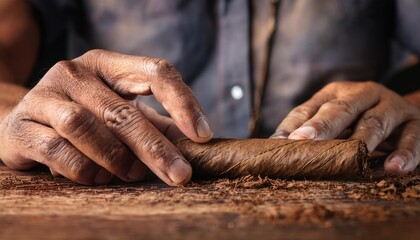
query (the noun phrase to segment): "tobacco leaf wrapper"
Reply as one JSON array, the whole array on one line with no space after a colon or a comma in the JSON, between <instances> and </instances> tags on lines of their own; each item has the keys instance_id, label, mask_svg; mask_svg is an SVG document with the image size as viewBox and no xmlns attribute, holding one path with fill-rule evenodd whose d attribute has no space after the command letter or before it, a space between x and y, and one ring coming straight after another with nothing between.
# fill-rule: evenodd
<instances>
[{"instance_id":1,"label":"tobacco leaf wrapper","mask_svg":"<svg viewBox=\"0 0 420 240\"><path fill-rule=\"evenodd\" d=\"M342 178L349 178L362 177L369 172L368 157L368 151L365 143L359 140L327 140L323 141L307 140L265 139L221 139L214 139L207 143L202 144L196 143L190 140L182 140L175 143L185 158L189 161L193 168L194 176L221 177L235 178L248 175L261 176L266 176L272 178L294 178L317 179Z\"/></svg>"}]
</instances>

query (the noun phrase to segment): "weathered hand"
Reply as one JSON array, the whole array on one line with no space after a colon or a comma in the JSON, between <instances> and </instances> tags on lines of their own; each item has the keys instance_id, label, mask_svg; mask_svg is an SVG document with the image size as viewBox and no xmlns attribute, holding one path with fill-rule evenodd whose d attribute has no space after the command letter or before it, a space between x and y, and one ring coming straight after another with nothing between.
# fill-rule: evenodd
<instances>
[{"instance_id":1,"label":"weathered hand","mask_svg":"<svg viewBox=\"0 0 420 240\"><path fill-rule=\"evenodd\" d=\"M358 83L348 82L336 82L328 85L306 102L292 110L281 123L272 137L295 139L314 139L318 140L335 138L346 135L350 138L365 140L370 153L385 141L393 143L393 148L385 162L384 167L387 172L394 174L406 173L415 169L420 159L420 113L419 109L407 102L400 96L381 85L373 82Z\"/></svg>"},{"instance_id":2,"label":"weathered hand","mask_svg":"<svg viewBox=\"0 0 420 240\"><path fill-rule=\"evenodd\" d=\"M0 140L2 144L0 151L0 157L6 165L14 169L26 169L38 162L46 165L55 172L82 184L107 184L114 175L125 181L139 181L144 175L147 167L169 185L182 185L189 181L192 173L191 167L178 150L163 134L173 130L180 131L195 142L206 142L212 137L212 133L202 109L190 90L183 82L180 75L173 66L164 60L124 55L101 50L93 50L72 61L64 61L57 63L25 97L17 104L0 125ZM138 108L127 101L141 95L153 94L169 113L173 119L161 116L145 108Z\"/></svg>"}]
</instances>

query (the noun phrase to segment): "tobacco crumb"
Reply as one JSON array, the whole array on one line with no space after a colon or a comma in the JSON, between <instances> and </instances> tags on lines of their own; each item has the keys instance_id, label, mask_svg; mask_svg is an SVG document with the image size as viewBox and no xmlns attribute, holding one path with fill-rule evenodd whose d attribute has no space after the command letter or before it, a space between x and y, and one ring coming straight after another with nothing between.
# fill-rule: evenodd
<instances>
[{"instance_id":1,"label":"tobacco crumb","mask_svg":"<svg viewBox=\"0 0 420 240\"><path fill-rule=\"evenodd\" d=\"M18 214L23 212L29 216L40 214L50 214L87 215L104 214L110 217L116 217L126 214L137 214L141 216L165 216L181 214L188 216L192 214L210 214L221 213L229 215L220 224L229 229L241 227L239 223L231 220L232 215L242 218L253 219L257 222L278 225L312 224L324 227L331 227L343 223L386 222L398 217L419 215L420 182L419 169L414 173L399 177L387 176L375 179L367 178L350 181L327 181L285 180L256 176L246 176L236 179L218 179L196 180L181 188L168 187L157 179L150 179L146 182L125 184L118 183L105 186L81 186L61 177L53 177L44 171L25 173L18 175L0 166L0 196L8 196L0 200L8 214Z\"/></svg>"}]
</instances>

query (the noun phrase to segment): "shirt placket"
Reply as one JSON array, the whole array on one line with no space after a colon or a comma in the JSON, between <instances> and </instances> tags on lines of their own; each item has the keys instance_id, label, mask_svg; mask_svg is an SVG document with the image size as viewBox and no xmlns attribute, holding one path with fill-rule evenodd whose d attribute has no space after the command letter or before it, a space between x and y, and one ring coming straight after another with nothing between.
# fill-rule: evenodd
<instances>
[{"instance_id":1,"label":"shirt placket","mask_svg":"<svg viewBox=\"0 0 420 240\"><path fill-rule=\"evenodd\" d=\"M217 44L218 50L217 65L218 103L219 107L218 109L219 117L218 121L223 127L225 136L243 138L247 137L248 124L251 113L252 95L251 89L250 64L250 22L249 5L248 1L240 0L219 0L217 8L218 30L218 40Z\"/></svg>"}]
</instances>

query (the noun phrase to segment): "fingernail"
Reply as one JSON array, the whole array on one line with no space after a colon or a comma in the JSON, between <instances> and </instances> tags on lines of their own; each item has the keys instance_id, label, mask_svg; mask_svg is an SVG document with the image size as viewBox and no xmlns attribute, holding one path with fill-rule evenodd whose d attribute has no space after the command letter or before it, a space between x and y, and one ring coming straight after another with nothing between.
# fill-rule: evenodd
<instances>
[{"instance_id":1,"label":"fingernail","mask_svg":"<svg viewBox=\"0 0 420 240\"><path fill-rule=\"evenodd\" d=\"M398 170L403 170L406 164L405 158L404 160L403 158L399 156L395 156L391 158L389 162L392 164L397 166L398 168Z\"/></svg>"},{"instance_id":2,"label":"fingernail","mask_svg":"<svg viewBox=\"0 0 420 240\"><path fill-rule=\"evenodd\" d=\"M197 122L197 133L199 137L204 138L208 138L212 137L213 134L208 122L208 120L203 116L202 118L201 116Z\"/></svg>"},{"instance_id":3,"label":"fingernail","mask_svg":"<svg viewBox=\"0 0 420 240\"><path fill-rule=\"evenodd\" d=\"M136 160L133 164L131 168L127 174L128 179L133 180L131 181L136 181L140 180L144 177L145 171L145 166L138 160Z\"/></svg>"},{"instance_id":4,"label":"fingernail","mask_svg":"<svg viewBox=\"0 0 420 240\"><path fill-rule=\"evenodd\" d=\"M289 135L289 139L299 140L304 139L314 139L316 136L316 132L314 128L310 126L304 126L299 128L294 131Z\"/></svg>"},{"instance_id":5,"label":"fingernail","mask_svg":"<svg viewBox=\"0 0 420 240\"><path fill-rule=\"evenodd\" d=\"M169 169L168 175L169 177L172 181L173 182L178 185L180 184L184 184L190 180L192 174L192 170L189 164L187 164L185 160L183 160L180 158L176 158L171 165Z\"/></svg>"},{"instance_id":6,"label":"fingernail","mask_svg":"<svg viewBox=\"0 0 420 240\"><path fill-rule=\"evenodd\" d=\"M269 137L272 139L286 139L288 138L288 134L287 134L283 131L278 131L280 132L275 132L274 134Z\"/></svg>"},{"instance_id":7,"label":"fingernail","mask_svg":"<svg viewBox=\"0 0 420 240\"><path fill-rule=\"evenodd\" d=\"M97 173L95 177L94 182L97 184L106 184L110 182L112 177L112 176L109 172L102 168L97 172Z\"/></svg>"}]
</instances>

